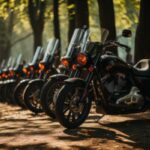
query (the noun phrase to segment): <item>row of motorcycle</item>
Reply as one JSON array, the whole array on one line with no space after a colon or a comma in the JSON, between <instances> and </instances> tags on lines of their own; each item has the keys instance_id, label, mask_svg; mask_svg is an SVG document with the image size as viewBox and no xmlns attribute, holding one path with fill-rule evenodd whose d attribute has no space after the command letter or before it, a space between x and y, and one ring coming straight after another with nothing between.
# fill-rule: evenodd
<instances>
[{"instance_id":1,"label":"row of motorcycle","mask_svg":"<svg viewBox=\"0 0 150 150\"><path fill-rule=\"evenodd\" d=\"M45 51L42 47L38 47L31 62L27 64L21 63L21 55L18 56L16 62L10 58L4 66L4 62L1 63L0 78L0 101L5 103L17 105L24 109L28 109L36 114L45 112L50 118L54 119L56 118L60 124L69 129L76 128L84 122L88 116L92 105L96 105L96 113L116 115L119 114L125 114L141 112L148 110L150 107L150 59L142 59L134 65L125 62L114 53L113 51L120 47L127 52L127 57L130 53L130 47L121 43L116 40L111 41L107 40L110 32L106 29L102 30L101 42L94 42L90 40L90 33L88 28L77 28L74 32L67 48L67 52L61 59L59 67L56 67L55 63L59 46L59 40L54 38L50 40ZM122 36L126 38L130 38L132 34L130 30L122 30Z\"/></svg>"}]
</instances>

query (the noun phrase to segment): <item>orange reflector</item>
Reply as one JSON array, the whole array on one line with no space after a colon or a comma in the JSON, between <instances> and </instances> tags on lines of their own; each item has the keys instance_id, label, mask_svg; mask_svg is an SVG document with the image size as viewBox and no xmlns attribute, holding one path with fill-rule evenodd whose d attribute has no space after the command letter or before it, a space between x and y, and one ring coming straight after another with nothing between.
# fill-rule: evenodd
<instances>
[{"instance_id":1,"label":"orange reflector","mask_svg":"<svg viewBox=\"0 0 150 150\"><path fill-rule=\"evenodd\" d=\"M72 70L76 70L77 69L77 65L75 64L72 65Z\"/></svg>"},{"instance_id":2,"label":"orange reflector","mask_svg":"<svg viewBox=\"0 0 150 150\"><path fill-rule=\"evenodd\" d=\"M89 72L93 72L94 68L93 66L90 66L88 69Z\"/></svg>"}]
</instances>

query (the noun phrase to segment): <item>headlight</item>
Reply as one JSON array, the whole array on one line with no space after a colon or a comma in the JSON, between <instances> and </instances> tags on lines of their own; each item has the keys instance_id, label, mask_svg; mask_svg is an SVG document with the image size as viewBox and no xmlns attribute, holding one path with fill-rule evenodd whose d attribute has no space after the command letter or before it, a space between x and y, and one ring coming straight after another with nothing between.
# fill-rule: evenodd
<instances>
[{"instance_id":1,"label":"headlight","mask_svg":"<svg viewBox=\"0 0 150 150\"><path fill-rule=\"evenodd\" d=\"M42 71L43 70L45 69L45 65L43 63L39 63L39 67Z\"/></svg>"},{"instance_id":2,"label":"headlight","mask_svg":"<svg viewBox=\"0 0 150 150\"><path fill-rule=\"evenodd\" d=\"M81 53L80 52L77 56L77 63L81 65L86 65L87 63L87 56L85 54Z\"/></svg>"},{"instance_id":3,"label":"headlight","mask_svg":"<svg viewBox=\"0 0 150 150\"><path fill-rule=\"evenodd\" d=\"M69 65L69 63L68 59L64 58L61 60L61 64L65 66L66 67L70 66Z\"/></svg>"},{"instance_id":4,"label":"headlight","mask_svg":"<svg viewBox=\"0 0 150 150\"><path fill-rule=\"evenodd\" d=\"M22 71L26 74L28 72L27 68L23 68L23 70Z\"/></svg>"}]
</instances>

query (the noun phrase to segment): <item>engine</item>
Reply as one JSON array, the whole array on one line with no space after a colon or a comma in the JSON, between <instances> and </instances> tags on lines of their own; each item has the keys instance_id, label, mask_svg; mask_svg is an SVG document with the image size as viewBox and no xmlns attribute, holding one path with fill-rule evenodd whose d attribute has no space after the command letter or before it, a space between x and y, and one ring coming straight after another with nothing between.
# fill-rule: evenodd
<instances>
[{"instance_id":1,"label":"engine","mask_svg":"<svg viewBox=\"0 0 150 150\"><path fill-rule=\"evenodd\" d=\"M107 100L110 105L115 105L119 107L130 108L134 107L139 108L144 105L144 98L140 92L140 90L136 87L131 84L130 81L126 75L122 73L116 73L115 75L111 75L109 74L105 75L102 79L102 82L108 93L108 94Z\"/></svg>"}]
</instances>

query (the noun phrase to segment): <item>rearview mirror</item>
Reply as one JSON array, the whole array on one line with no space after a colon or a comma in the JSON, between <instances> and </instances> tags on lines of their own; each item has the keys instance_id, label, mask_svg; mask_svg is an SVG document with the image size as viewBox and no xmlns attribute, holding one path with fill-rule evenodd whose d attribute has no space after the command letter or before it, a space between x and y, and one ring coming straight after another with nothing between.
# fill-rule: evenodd
<instances>
[{"instance_id":1,"label":"rearview mirror","mask_svg":"<svg viewBox=\"0 0 150 150\"><path fill-rule=\"evenodd\" d=\"M132 36L132 34L131 30L127 29L124 29L122 32L122 36L127 38Z\"/></svg>"}]
</instances>

